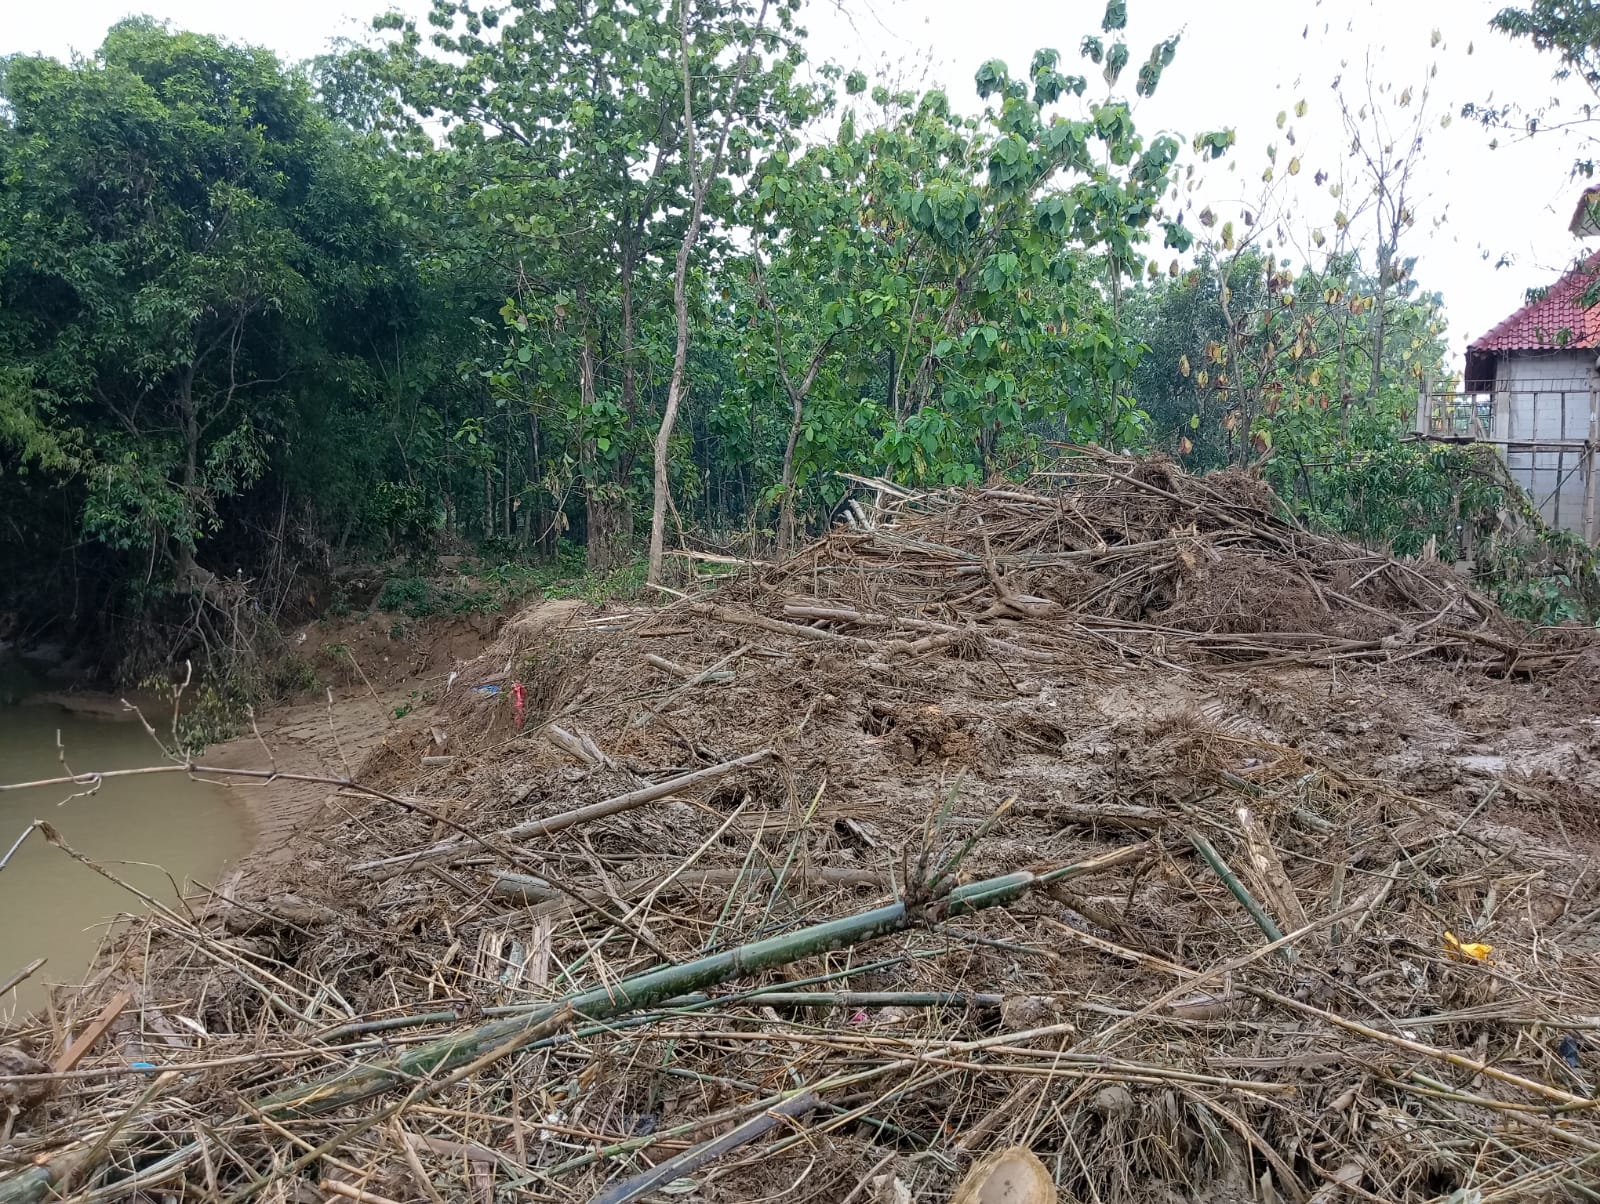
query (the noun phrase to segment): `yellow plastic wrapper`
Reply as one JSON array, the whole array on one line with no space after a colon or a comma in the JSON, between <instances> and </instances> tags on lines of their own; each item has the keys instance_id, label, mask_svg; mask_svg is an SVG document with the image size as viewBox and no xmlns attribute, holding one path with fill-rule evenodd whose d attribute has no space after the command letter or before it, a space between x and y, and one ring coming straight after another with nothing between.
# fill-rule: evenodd
<instances>
[{"instance_id":1,"label":"yellow plastic wrapper","mask_svg":"<svg viewBox=\"0 0 1600 1204\"><path fill-rule=\"evenodd\" d=\"M1444 931L1444 944L1446 952L1453 957L1483 962L1488 960L1493 950L1493 946L1485 943L1462 943L1452 932Z\"/></svg>"}]
</instances>

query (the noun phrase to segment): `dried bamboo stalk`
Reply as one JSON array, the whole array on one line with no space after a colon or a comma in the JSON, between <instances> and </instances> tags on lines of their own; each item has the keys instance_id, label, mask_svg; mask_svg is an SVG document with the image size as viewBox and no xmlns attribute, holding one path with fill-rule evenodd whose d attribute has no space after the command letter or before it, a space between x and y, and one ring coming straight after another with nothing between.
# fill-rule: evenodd
<instances>
[{"instance_id":1,"label":"dried bamboo stalk","mask_svg":"<svg viewBox=\"0 0 1600 1204\"><path fill-rule=\"evenodd\" d=\"M631 1204L679 1178L684 1177L717 1158L767 1133L784 1119L795 1120L820 1106L821 1099L815 1092L806 1092L761 1113L726 1133L657 1165L596 1195L589 1204Z\"/></svg>"},{"instance_id":2,"label":"dried bamboo stalk","mask_svg":"<svg viewBox=\"0 0 1600 1204\"><path fill-rule=\"evenodd\" d=\"M715 780L737 770L760 764L775 756L775 749L768 747L732 760L684 774L541 820L533 820L495 833L493 839L500 842L519 840L534 836L545 836L662 799L680 791ZM359 874L456 856L483 847L476 842L467 840L447 840L403 855L373 860L352 866L350 872Z\"/></svg>"},{"instance_id":3,"label":"dried bamboo stalk","mask_svg":"<svg viewBox=\"0 0 1600 1204\"><path fill-rule=\"evenodd\" d=\"M575 901L540 877L494 869L492 891L498 897L531 903L559 902L576 906ZM882 889L886 884L884 876L876 872L842 867L814 867L800 876L839 886ZM672 885L688 890L704 887L730 887L737 884L740 872L730 869L689 870L677 876ZM624 900L647 892L664 881L666 874L624 882L617 886L617 896ZM775 877L775 871L763 867L746 876L769 881Z\"/></svg>"}]
</instances>

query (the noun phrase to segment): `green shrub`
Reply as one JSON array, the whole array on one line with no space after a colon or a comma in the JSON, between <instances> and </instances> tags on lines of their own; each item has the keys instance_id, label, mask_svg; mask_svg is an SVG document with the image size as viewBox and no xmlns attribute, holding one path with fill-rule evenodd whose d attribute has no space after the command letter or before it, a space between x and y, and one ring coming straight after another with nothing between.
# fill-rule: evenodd
<instances>
[{"instance_id":1,"label":"green shrub","mask_svg":"<svg viewBox=\"0 0 1600 1204\"><path fill-rule=\"evenodd\" d=\"M412 618L422 618L437 613L440 609L438 593L431 583L419 577L399 577L386 580L376 600L377 608L384 611L400 612Z\"/></svg>"},{"instance_id":2,"label":"green shrub","mask_svg":"<svg viewBox=\"0 0 1600 1204\"><path fill-rule=\"evenodd\" d=\"M288 655L270 662L266 671L266 685L271 699L280 700L315 689L318 684L315 670L310 662L296 655Z\"/></svg>"}]
</instances>

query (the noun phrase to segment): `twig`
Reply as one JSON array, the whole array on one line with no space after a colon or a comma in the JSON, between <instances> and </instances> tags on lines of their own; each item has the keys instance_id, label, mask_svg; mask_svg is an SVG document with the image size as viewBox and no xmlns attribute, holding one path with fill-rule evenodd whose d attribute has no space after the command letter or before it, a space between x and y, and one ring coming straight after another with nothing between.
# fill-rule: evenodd
<instances>
[{"instance_id":1,"label":"twig","mask_svg":"<svg viewBox=\"0 0 1600 1204\"><path fill-rule=\"evenodd\" d=\"M344 1198L356 1201L360 1204L399 1204L391 1198L372 1193L341 1181L328 1178L323 1178L319 1185L322 1189Z\"/></svg>"},{"instance_id":2,"label":"twig","mask_svg":"<svg viewBox=\"0 0 1600 1204\"><path fill-rule=\"evenodd\" d=\"M1323 928L1336 923L1368 907L1370 901L1362 899L1341 911L1319 918L1273 942L1259 947L1241 956L1199 972L1094 1035L1086 1045L1104 1046L1115 1035L1136 1021L1147 1019L1188 991L1196 989L1208 982L1231 974Z\"/></svg>"},{"instance_id":3,"label":"twig","mask_svg":"<svg viewBox=\"0 0 1600 1204\"><path fill-rule=\"evenodd\" d=\"M698 672L654 653L650 653L645 656L646 662L663 671L684 680L692 680L697 679L702 682L728 681L734 679L735 675L733 671L708 669Z\"/></svg>"},{"instance_id":4,"label":"twig","mask_svg":"<svg viewBox=\"0 0 1600 1204\"><path fill-rule=\"evenodd\" d=\"M12 844L0 859L0 871L4 870L9 862L31 833L38 829L40 821L36 821L28 825Z\"/></svg>"},{"instance_id":5,"label":"twig","mask_svg":"<svg viewBox=\"0 0 1600 1204\"><path fill-rule=\"evenodd\" d=\"M633 726L639 728L645 727L669 705L684 693L702 684L716 679L714 676L749 652L752 646L748 644L743 644L702 671L694 674L664 698L643 712L634 722Z\"/></svg>"},{"instance_id":6,"label":"twig","mask_svg":"<svg viewBox=\"0 0 1600 1204\"><path fill-rule=\"evenodd\" d=\"M898 1151L891 1151L882 1158L862 1176L850 1193L841 1200L839 1204L852 1204L867 1190L879 1173L899 1156Z\"/></svg>"},{"instance_id":7,"label":"twig","mask_svg":"<svg viewBox=\"0 0 1600 1204\"><path fill-rule=\"evenodd\" d=\"M445 1204L444 1199L436 1188L422 1163L409 1133L399 1121L390 1127L391 1135L399 1146L410 1170L418 1186L433 1204Z\"/></svg>"},{"instance_id":8,"label":"twig","mask_svg":"<svg viewBox=\"0 0 1600 1204\"><path fill-rule=\"evenodd\" d=\"M1600 1108L1600 1100L1585 1098L1503 1070L1493 1065L1374 1028L1261 987L1244 987L1249 993L1277 1005L1382 1043L1452 1065L1472 1073L1492 1078L1562 1104L1584 1109Z\"/></svg>"},{"instance_id":9,"label":"twig","mask_svg":"<svg viewBox=\"0 0 1600 1204\"><path fill-rule=\"evenodd\" d=\"M96 1165L116 1137L138 1113L156 1097L182 1077L177 1071L167 1071L157 1076L106 1130L84 1154L82 1165L86 1167ZM66 1187L71 1177L63 1179L58 1190Z\"/></svg>"},{"instance_id":10,"label":"twig","mask_svg":"<svg viewBox=\"0 0 1600 1204\"><path fill-rule=\"evenodd\" d=\"M554 889L545 878L493 869L493 893L500 897L534 903L554 902L562 899L562 893ZM833 886L880 889L886 888L886 879L875 871L826 866L810 868L801 876ZM707 887L734 887L742 880L739 871L719 868L684 872L673 877L672 884L682 890L692 890ZM649 878L625 881L617 885L616 894L623 899L644 893L664 884L663 875ZM769 867L760 867L743 876L745 880L773 880L778 872Z\"/></svg>"},{"instance_id":11,"label":"twig","mask_svg":"<svg viewBox=\"0 0 1600 1204\"><path fill-rule=\"evenodd\" d=\"M495 833L495 840L513 841L535 836L546 836L664 798L677 792L721 777L740 769L763 763L775 755L773 748L763 748L753 753L669 779L541 820L535 820ZM361 873L455 855L468 849L471 842L445 841L407 854L365 862L351 867L352 873Z\"/></svg>"},{"instance_id":12,"label":"twig","mask_svg":"<svg viewBox=\"0 0 1600 1204\"><path fill-rule=\"evenodd\" d=\"M0 983L0 997L3 997L42 968L47 962L46 957L40 957L31 962L2 983Z\"/></svg>"},{"instance_id":13,"label":"twig","mask_svg":"<svg viewBox=\"0 0 1600 1204\"><path fill-rule=\"evenodd\" d=\"M271 1184L292 1175L371 1128L402 1113L407 1107L465 1079L563 1025L571 1016L571 1009L562 1007L542 1017L539 1023L527 1026L441 1079L426 1077L419 1081L407 1095L395 1104L338 1133L302 1157L269 1175L257 1178L229 1199L227 1204L240 1204ZM430 1076L443 1067L436 1064L423 1072Z\"/></svg>"},{"instance_id":14,"label":"twig","mask_svg":"<svg viewBox=\"0 0 1600 1204\"><path fill-rule=\"evenodd\" d=\"M752 627L797 638L869 650L877 647L873 641L840 635L814 628L788 623L714 603L688 603L684 609L721 622Z\"/></svg>"}]
</instances>

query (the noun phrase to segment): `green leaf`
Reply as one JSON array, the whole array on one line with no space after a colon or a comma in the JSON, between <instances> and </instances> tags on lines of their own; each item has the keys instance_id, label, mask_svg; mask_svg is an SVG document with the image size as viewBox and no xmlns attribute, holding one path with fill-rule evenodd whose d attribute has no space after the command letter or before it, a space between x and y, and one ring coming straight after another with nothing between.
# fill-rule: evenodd
<instances>
[{"instance_id":1,"label":"green leaf","mask_svg":"<svg viewBox=\"0 0 1600 1204\"><path fill-rule=\"evenodd\" d=\"M1003 89L1009 79L1007 66L1002 59L990 59L980 66L975 76L975 85L980 98L986 99Z\"/></svg>"},{"instance_id":2,"label":"green leaf","mask_svg":"<svg viewBox=\"0 0 1600 1204\"><path fill-rule=\"evenodd\" d=\"M1107 53L1104 69L1104 76L1108 85L1114 87L1122 71L1129 61L1130 53L1127 44L1120 41L1113 44Z\"/></svg>"}]
</instances>

